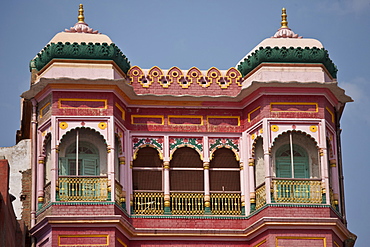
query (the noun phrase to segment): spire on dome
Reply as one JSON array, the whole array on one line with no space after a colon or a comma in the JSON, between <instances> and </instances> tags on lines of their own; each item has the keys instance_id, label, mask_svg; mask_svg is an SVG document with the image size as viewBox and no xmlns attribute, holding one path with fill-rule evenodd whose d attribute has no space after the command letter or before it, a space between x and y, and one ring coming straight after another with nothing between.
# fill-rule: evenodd
<instances>
[{"instance_id":1,"label":"spire on dome","mask_svg":"<svg viewBox=\"0 0 370 247\"><path fill-rule=\"evenodd\" d=\"M288 26L288 24L286 10L285 8L282 8L282 13L281 18L282 16L281 26L272 38L302 38L302 36L298 36L300 35L294 33Z\"/></svg>"},{"instance_id":2,"label":"spire on dome","mask_svg":"<svg viewBox=\"0 0 370 247\"><path fill-rule=\"evenodd\" d=\"M286 10L285 8L282 8L282 17L281 28L288 28L288 24Z\"/></svg>"},{"instance_id":3,"label":"spire on dome","mask_svg":"<svg viewBox=\"0 0 370 247\"><path fill-rule=\"evenodd\" d=\"M69 29L65 29L65 32L74 33L86 33L95 34L99 34L98 30L94 30L88 26L88 25L85 21L84 13L83 4L80 4L79 6L78 17L78 21L74 26Z\"/></svg>"},{"instance_id":4,"label":"spire on dome","mask_svg":"<svg viewBox=\"0 0 370 247\"><path fill-rule=\"evenodd\" d=\"M83 4L81 4L80 3L79 8L78 23L85 23L84 20L84 15Z\"/></svg>"}]
</instances>

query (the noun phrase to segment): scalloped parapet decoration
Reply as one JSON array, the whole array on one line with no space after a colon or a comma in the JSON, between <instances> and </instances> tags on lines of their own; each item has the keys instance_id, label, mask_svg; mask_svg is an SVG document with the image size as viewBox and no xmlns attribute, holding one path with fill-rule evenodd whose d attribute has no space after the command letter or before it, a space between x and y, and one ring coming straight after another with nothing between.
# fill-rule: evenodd
<instances>
[{"instance_id":1,"label":"scalloped parapet decoration","mask_svg":"<svg viewBox=\"0 0 370 247\"><path fill-rule=\"evenodd\" d=\"M105 43L87 43L83 42L79 43L71 43L67 42L65 43L60 42L56 43L51 43L44 47L44 48L30 63L30 70L35 69L39 71L53 59L73 59L96 60L110 60L114 61L119 68L120 68L126 75L131 66L130 63L126 57L118 47L113 43L109 44Z\"/></svg>"},{"instance_id":2,"label":"scalloped parapet decoration","mask_svg":"<svg viewBox=\"0 0 370 247\"><path fill-rule=\"evenodd\" d=\"M148 88L155 85L159 85L163 88L168 88L172 85L179 85L182 89L186 89L193 85L197 85L205 89L210 87L212 85L218 85L218 88L223 89L229 88L231 84L235 84L239 87L241 87L241 83L242 77L241 73L235 68L231 68L226 71L221 71L216 68L212 67L208 71L203 73L202 71L195 67L193 67L187 71L183 71L177 67L173 67L166 71L162 71L159 67L155 66L146 72L137 66L133 66L128 72L128 76L130 79L131 84L140 84L144 88Z\"/></svg>"},{"instance_id":3,"label":"scalloped parapet decoration","mask_svg":"<svg viewBox=\"0 0 370 247\"><path fill-rule=\"evenodd\" d=\"M323 64L333 78L337 78L337 69L335 65L329 57L328 51L323 48L312 47L312 48L307 47L303 48L299 47L296 48L292 47L288 48L284 47L273 47L275 48L267 47L260 47L259 49L254 51L237 66L238 70L239 70L243 77L245 76L255 68L262 63L300 63L304 64L315 63L319 63Z\"/></svg>"}]
</instances>

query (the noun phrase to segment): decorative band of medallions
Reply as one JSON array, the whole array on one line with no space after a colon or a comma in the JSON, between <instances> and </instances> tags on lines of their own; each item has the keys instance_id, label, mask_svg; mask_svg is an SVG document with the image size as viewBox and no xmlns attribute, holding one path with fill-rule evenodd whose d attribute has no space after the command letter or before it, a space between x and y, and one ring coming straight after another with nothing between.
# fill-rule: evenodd
<instances>
[{"instance_id":1,"label":"decorative band of medallions","mask_svg":"<svg viewBox=\"0 0 370 247\"><path fill-rule=\"evenodd\" d=\"M195 67L193 67L187 71L183 71L177 67L172 67L166 72L162 70L156 66L152 67L148 72L144 72L139 66L134 66L127 72L131 83L139 83L142 87L147 88L154 84L158 84L162 86L162 88L168 88L174 84L178 84L181 88L186 89L193 85L197 85L204 88L208 88L212 84L216 84L222 89L227 89L231 84L235 84L240 87L241 85L242 76L240 72L235 68L231 68L224 72L221 71L216 68L212 67L205 73Z\"/></svg>"}]
</instances>

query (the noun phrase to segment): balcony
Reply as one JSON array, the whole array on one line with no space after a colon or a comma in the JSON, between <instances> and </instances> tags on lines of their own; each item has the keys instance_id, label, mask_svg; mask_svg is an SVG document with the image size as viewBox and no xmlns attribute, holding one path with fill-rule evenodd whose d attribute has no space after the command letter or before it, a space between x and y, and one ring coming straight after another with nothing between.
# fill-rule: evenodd
<instances>
[{"instance_id":1,"label":"balcony","mask_svg":"<svg viewBox=\"0 0 370 247\"><path fill-rule=\"evenodd\" d=\"M110 188L108 182L108 177L98 177L94 176L90 177L82 177L60 176L58 182L59 186L57 190L57 195L60 201L105 201L109 200L110 194Z\"/></svg>"},{"instance_id":2,"label":"balcony","mask_svg":"<svg viewBox=\"0 0 370 247\"><path fill-rule=\"evenodd\" d=\"M272 203L282 203L305 204L323 204L322 193L322 184L320 179L278 179L274 178L272 182L271 187L271 199ZM260 208L266 204L266 193L265 184L263 184L256 189L256 209Z\"/></svg>"},{"instance_id":3,"label":"balcony","mask_svg":"<svg viewBox=\"0 0 370 247\"><path fill-rule=\"evenodd\" d=\"M178 192L173 192L170 196L170 211L172 215L205 215L206 210L204 198L204 193ZM164 194L161 192L134 192L134 213L140 215L157 215L164 214ZM210 196L210 213L213 215L241 215L241 197L240 193L212 193Z\"/></svg>"},{"instance_id":4,"label":"balcony","mask_svg":"<svg viewBox=\"0 0 370 247\"><path fill-rule=\"evenodd\" d=\"M322 199L321 180L317 180L307 179L303 180L289 179L274 179L272 183L273 197L274 202L279 203L299 203L318 204L322 204Z\"/></svg>"}]
</instances>

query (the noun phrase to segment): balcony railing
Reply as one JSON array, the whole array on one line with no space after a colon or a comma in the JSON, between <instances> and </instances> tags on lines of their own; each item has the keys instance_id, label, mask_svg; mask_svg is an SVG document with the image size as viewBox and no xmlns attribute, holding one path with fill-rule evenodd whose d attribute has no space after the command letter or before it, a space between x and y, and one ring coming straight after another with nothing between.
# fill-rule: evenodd
<instances>
[{"instance_id":1,"label":"balcony railing","mask_svg":"<svg viewBox=\"0 0 370 247\"><path fill-rule=\"evenodd\" d=\"M59 184L59 188L57 192L59 197L59 201L106 201L109 199L108 182L108 177L59 177L58 184Z\"/></svg>"},{"instance_id":2,"label":"balcony railing","mask_svg":"<svg viewBox=\"0 0 370 247\"><path fill-rule=\"evenodd\" d=\"M256 209L258 209L265 205L266 203L266 191L265 184L263 184L257 188L255 194L256 192Z\"/></svg>"},{"instance_id":3,"label":"balcony railing","mask_svg":"<svg viewBox=\"0 0 370 247\"><path fill-rule=\"evenodd\" d=\"M171 193L171 208L172 214L191 215L195 215L204 214L204 194L202 193Z\"/></svg>"},{"instance_id":4,"label":"balcony railing","mask_svg":"<svg viewBox=\"0 0 370 247\"><path fill-rule=\"evenodd\" d=\"M285 179L274 179L272 184L273 196L273 200L277 203L307 203L318 204L322 203L321 180L308 180Z\"/></svg>"},{"instance_id":5,"label":"balcony railing","mask_svg":"<svg viewBox=\"0 0 370 247\"><path fill-rule=\"evenodd\" d=\"M122 188L121 184L117 181L115 181L115 202L120 205L121 203L121 198L123 197L122 192Z\"/></svg>"},{"instance_id":6,"label":"balcony railing","mask_svg":"<svg viewBox=\"0 0 370 247\"><path fill-rule=\"evenodd\" d=\"M239 193L212 193L211 196L211 210L212 214L217 215L240 215L241 213L241 194Z\"/></svg>"},{"instance_id":7,"label":"balcony railing","mask_svg":"<svg viewBox=\"0 0 370 247\"><path fill-rule=\"evenodd\" d=\"M134 192L134 213L137 214L143 214L147 215L154 214L163 214L164 212L164 194L161 192Z\"/></svg>"}]
</instances>

